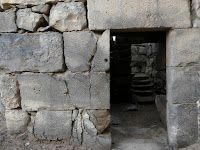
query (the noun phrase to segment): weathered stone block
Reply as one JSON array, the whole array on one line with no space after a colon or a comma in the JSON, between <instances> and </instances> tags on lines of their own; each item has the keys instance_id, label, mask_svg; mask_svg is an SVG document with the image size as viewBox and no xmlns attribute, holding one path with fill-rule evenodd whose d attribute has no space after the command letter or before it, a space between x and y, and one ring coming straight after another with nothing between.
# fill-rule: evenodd
<instances>
[{"instance_id":1,"label":"weathered stone block","mask_svg":"<svg viewBox=\"0 0 200 150\"><path fill-rule=\"evenodd\" d=\"M90 83L90 75L88 74L76 73L72 73L68 72L64 75L64 79L67 84L67 87L69 91L68 93L69 93L70 100L75 107L75 108L86 109L90 109L91 107Z\"/></svg>"},{"instance_id":2,"label":"weathered stone block","mask_svg":"<svg viewBox=\"0 0 200 150\"><path fill-rule=\"evenodd\" d=\"M110 124L110 114L109 110L87 110L88 116L89 114L89 119L95 126L98 132L98 134L101 134L107 130Z\"/></svg>"},{"instance_id":3,"label":"weathered stone block","mask_svg":"<svg viewBox=\"0 0 200 150\"><path fill-rule=\"evenodd\" d=\"M42 14L35 13L31 11L31 8L27 8L25 9L21 9L17 11L17 18L16 22L18 27L19 28L34 32L35 31L39 28L42 23L44 23L45 20L44 19L42 15Z\"/></svg>"},{"instance_id":4,"label":"weathered stone block","mask_svg":"<svg viewBox=\"0 0 200 150\"><path fill-rule=\"evenodd\" d=\"M7 11L5 12L0 12L0 25L1 23L0 28L0 32L17 32L17 27L15 21L15 12L13 11Z\"/></svg>"},{"instance_id":5,"label":"weathered stone block","mask_svg":"<svg viewBox=\"0 0 200 150\"><path fill-rule=\"evenodd\" d=\"M11 109L20 107L20 94L16 78L15 76L7 75L1 75L0 78L0 98L2 102L6 108L7 109Z\"/></svg>"},{"instance_id":6,"label":"weathered stone block","mask_svg":"<svg viewBox=\"0 0 200 150\"><path fill-rule=\"evenodd\" d=\"M53 110L66 110L73 107L72 103L68 95L68 90L65 81L59 81L58 79L51 77L53 76L42 74L27 74L23 75L19 75L18 78L20 88L21 98L21 105L23 110L30 111L37 111L42 109Z\"/></svg>"},{"instance_id":7,"label":"weathered stone block","mask_svg":"<svg viewBox=\"0 0 200 150\"><path fill-rule=\"evenodd\" d=\"M62 35L58 33L50 32L46 33L40 34L1 34L0 39L0 66L1 70L5 70L8 72L33 71L34 72L55 72L63 70L64 59L63 56L63 46Z\"/></svg>"},{"instance_id":8,"label":"weathered stone block","mask_svg":"<svg viewBox=\"0 0 200 150\"><path fill-rule=\"evenodd\" d=\"M67 72L66 74L57 75L57 77L52 77L51 75L37 74L30 74L18 75L18 79L20 87L21 99L21 105L23 110L30 111L35 111L43 109L52 110L63 110L79 108L80 109L109 109L110 107L109 100L110 102L109 81L108 77L107 77L106 73L94 73L90 74L74 73Z\"/></svg>"},{"instance_id":9,"label":"weathered stone block","mask_svg":"<svg viewBox=\"0 0 200 150\"><path fill-rule=\"evenodd\" d=\"M73 72L80 72L89 71L90 69L91 62L90 61L94 54L96 50L96 45L97 39L95 35L91 32L87 31L84 31L80 32L66 32L63 34L64 38L64 45L65 61L68 69Z\"/></svg>"},{"instance_id":10,"label":"weathered stone block","mask_svg":"<svg viewBox=\"0 0 200 150\"><path fill-rule=\"evenodd\" d=\"M72 119L71 121L72 116L72 112L70 111L39 111L36 116L35 121L34 133L36 137L40 139L53 140L59 140L63 139L65 140L69 140L71 136L72 124Z\"/></svg>"},{"instance_id":11,"label":"weathered stone block","mask_svg":"<svg viewBox=\"0 0 200 150\"><path fill-rule=\"evenodd\" d=\"M108 128L110 120L109 111L107 110L79 110L75 118L74 119L72 139L73 144L77 146L79 146L81 145L85 147L99 150L109 150L111 147L111 135L109 131L106 131L107 127Z\"/></svg>"},{"instance_id":12,"label":"weathered stone block","mask_svg":"<svg viewBox=\"0 0 200 150\"><path fill-rule=\"evenodd\" d=\"M90 86L91 99L91 109L110 109L110 79L108 74L104 73L92 73L90 79L91 88Z\"/></svg>"},{"instance_id":13,"label":"weathered stone block","mask_svg":"<svg viewBox=\"0 0 200 150\"><path fill-rule=\"evenodd\" d=\"M168 137L169 145L173 147L179 147L179 148L194 144L198 139L198 122L197 117L198 113L197 104L172 104L168 103L167 115L168 123L167 122L168 128Z\"/></svg>"},{"instance_id":14,"label":"weathered stone block","mask_svg":"<svg viewBox=\"0 0 200 150\"><path fill-rule=\"evenodd\" d=\"M194 28L192 29L177 29L170 31L167 37L167 41L166 60L166 65L172 67L178 67L194 65L200 65L200 55L199 51L200 43L200 29Z\"/></svg>"},{"instance_id":15,"label":"weathered stone block","mask_svg":"<svg viewBox=\"0 0 200 150\"><path fill-rule=\"evenodd\" d=\"M113 1L103 0L100 1L96 0L87 0L88 12L89 28L92 30L118 29L139 28L163 28L167 27L180 28L187 28L191 26L190 15L190 6L188 0L175 0L177 1L169 0L162 1L152 0L139 0L141 1L135 0L122 0L124 1L117 0Z\"/></svg>"},{"instance_id":16,"label":"weathered stone block","mask_svg":"<svg viewBox=\"0 0 200 150\"><path fill-rule=\"evenodd\" d=\"M48 15L50 10L51 6L47 4L41 4L43 5L38 5L31 8L32 11L38 13L42 13Z\"/></svg>"},{"instance_id":17,"label":"weathered stone block","mask_svg":"<svg viewBox=\"0 0 200 150\"><path fill-rule=\"evenodd\" d=\"M110 30L106 30L99 39L97 43L97 50L94 56L94 59L92 65L92 71L108 71L110 68Z\"/></svg>"},{"instance_id":18,"label":"weathered stone block","mask_svg":"<svg viewBox=\"0 0 200 150\"><path fill-rule=\"evenodd\" d=\"M7 129L10 132L8 133L14 134L18 134L22 133L27 129L27 125L30 119L30 118L27 112L25 112L21 110L6 110L5 114Z\"/></svg>"},{"instance_id":19,"label":"weathered stone block","mask_svg":"<svg viewBox=\"0 0 200 150\"><path fill-rule=\"evenodd\" d=\"M86 12L85 8L84 3L80 2L73 2L69 3L59 3L52 8L50 12L50 20L49 25L62 32L67 31L78 30L82 30L85 26L86 28L87 23L86 18Z\"/></svg>"},{"instance_id":20,"label":"weathered stone block","mask_svg":"<svg viewBox=\"0 0 200 150\"><path fill-rule=\"evenodd\" d=\"M167 70L167 100L171 102L169 103L193 103L197 102L200 98L200 66L190 66L186 67L168 67Z\"/></svg>"},{"instance_id":21,"label":"weathered stone block","mask_svg":"<svg viewBox=\"0 0 200 150\"><path fill-rule=\"evenodd\" d=\"M85 73L86 74L78 73L72 73L68 72L64 75L62 75L64 80L66 81L69 92L69 96L72 103L75 107L75 108L84 109L110 109L110 101L109 78L106 73L93 73L89 74Z\"/></svg>"}]
</instances>

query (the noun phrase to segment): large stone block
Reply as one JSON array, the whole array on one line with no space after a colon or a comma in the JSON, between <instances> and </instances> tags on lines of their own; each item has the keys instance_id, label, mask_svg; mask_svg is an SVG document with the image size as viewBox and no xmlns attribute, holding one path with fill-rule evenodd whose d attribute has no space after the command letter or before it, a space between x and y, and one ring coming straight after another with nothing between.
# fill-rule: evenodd
<instances>
[{"instance_id":1,"label":"large stone block","mask_svg":"<svg viewBox=\"0 0 200 150\"><path fill-rule=\"evenodd\" d=\"M58 33L50 32L42 34L36 33L38 34L1 34L0 39L0 66L1 70L5 70L8 72L19 72L23 71L44 72L53 72L62 71L63 69L64 60L63 55L63 44L62 35Z\"/></svg>"},{"instance_id":2,"label":"large stone block","mask_svg":"<svg viewBox=\"0 0 200 150\"><path fill-rule=\"evenodd\" d=\"M4 12L0 12L0 32L17 32L17 27L15 21L15 12L13 11L8 11Z\"/></svg>"},{"instance_id":3,"label":"large stone block","mask_svg":"<svg viewBox=\"0 0 200 150\"><path fill-rule=\"evenodd\" d=\"M166 65L172 67L178 67L194 65L200 65L200 55L199 51L200 43L200 29L194 28L192 29L176 29L169 32L167 36L167 43L166 48L167 46L166 55Z\"/></svg>"},{"instance_id":4,"label":"large stone block","mask_svg":"<svg viewBox=\"0 0 200 150\"><path fill-rule=\"evenodd\" d=\"M6 110L5 114L7 129L10 132L8 133L15 134L19 134L24 132L25 130L26 132L28 121L29 123L30 118L27 112L25 112L21 110Z\"/></svg>"},{"instance_id":5,"label":"large stone block","mask_svg":"<svg viewBox=\"0 0 200 150\"><path fill-rule=\"evenodd\" d=\"M84 109L110 109L110 90L109 77L110 76L105 73L79 73L75 73L67 72L63 75L61 75L61 78L67 83L67 87L69 91L69 94L70 100L75 108Z\"/></svg>"},{"instance_id":6,"label":"large stone block","mask_svg":"<svg viewBox=\"0 0 200 150\"><path fill-rule=\"evenodd\" d=\"M91 107L91 102L90 85L90 76L89 74L75 73L68 72L64 75L64 79L67 84L67 87L69 91L68 93L69 93L70 100L75 107L75 108L84 109L90 109Z\"/></svg>"},{"instance_id":7,"label":"large stone block","mask_svg":"<svg viewBox=\"0 0 200 150\"><path fill-rule=\"evenodd\" d=\"M11 109L20 107L20 94L16 78L15 76L7 75L1 75L0 78L0 98L2 102L6 108L7 109Z\"/></svg>"},{"instance_id":8,"label":"large stone block","mask_svg":"<svg viewBox=\"0 0 200 150\"><path fill-rule=\"evenodd\" d=\"M69 92L66 85L65 81L59 81L58 79L51 77L53 76L42 74L26 74L24 75L19 75L18 78L20 88L21 98L21 105L23 110L30 111L37 111L42 109L53 110L66 110L70 108L74 108L71 106L73 106L68 95Z\"/></svg>"},{"instance_id":9,"label":"large stone block","mask_svg":"<svg viewBox=\"0 0 200 150\"><path fill-rule=\"evenodd\" d=\"M198 122L197 118L198 114L197 104L172 104L168 103L167 115L168 123L168 135L169 145L173 147L186 147L186 146L194 144L198 139Z\"/></svg>"},{"instance_id":10,"label":"large stone block","mask_svg":"<svg viewBox=\"0 0 200 150\"><path fill-rule=\"evenodd\" d=\"M90 87L91 99L91 109L110 109L110 78L108 74L104 73L92 73L90 79L91 89Z\"/></svg>"},{"instance_id":11,"label":"large stone block","mask_svg":"<svg viewBox=\"0 0 200 150\"><path fill-rule=\"evenodd\" d=\"M110 102L109 85L109 80L106 73L93 73L91 74L73 73L68 72L65 74L58 75L54 77L50 75L38 74L29 74L19 75L18 78L20 88L21 98L21 105L23 110L30 111L35 111L43 109L52 110L63 110L79 108L80 109L109 109L110 107L109 100Z\"/></svg>"},{"instance_id":12,"label":"large stone block","mask_svg":"<svg viewBox=\"0 0 200 150\"><path fill-rule=\"evenodd\" d=\"M92 71L102 72L103 71L108 71L110 68L110 30L106 30L99 39L97 43L97 48L96 52L94 56L94 59L92 63Z\"/></svg>"},{"instance_id":13,"label":"large stone block","mask_svg":"<svg viewBox=\"0 0 200 150\"><path fill-rule=\"evenodd\" d=\"M176 103L174 104L181 103L196 103L200 98L200 66L190 66L186 67L167 67L167 100L171 103Z\"/></svg>"},{"instance_id":14,"label":"large stone block","mask_svg":"<svg viewBox=\"0 0 200 150\"><path fill-rule=\"evenodd\" d=\"M71 138L72 122L72 111L38 111L35 120L34 134L37 138L41 139L52 140L60 140L65 139L63 140L68 140Z\"/></svg>"},{"instance_id":15,"label":"large stone block","mask_svg":"<svg viewBox=\"0 0 200 150\"><path fill-rule=\"evenodd\" d=\"M89 28L92 30L118 29L142 28L164 28L168 27L177 28L187 28L191 26L190 13L190 5L188 0L160 0L162 1L154 0L126 0L120 1L122 0L87 0L88 12Z\"/></svg>"},{"instance_id":16,"label":"large stone block","mask_svg":"<svg viewBox=\"0 0 200 150\"><path fill-rule=\"evenodd\" d=\"M65 61L68 69L73 72L80 72L89 71L90 69L91 62L90 61L94 54L96 50L96 46L97 38L94 34L94 33L87 31L84 31L80 32L66 32L63 34L64 38L64 45Z\"/></svg>"},{"instance_id":17,"label":"large stone block","mask_svg":"<svg viewBox=\"0 0 200 150\"><path fill-rule=\"evenodd\" d=\"M82 30L85 26L86 28L87 23L86 18L86 12L85 8L84 3L80 2L73 2L69 3L59 3L52 8L50 12L50 20L49 25L62 32L67 31L78 30Z\"/></svg>"},{"instance_id":18,"label":"large stone block","mask_svg":"<svg viewBox=\"0 0 200 150\"><path fill-rule=\"evenodd\" d=\"M21 9L17 11L17 18L16 22L18 27L19 28L34 32L35 31L39 28L41 24L45 22L44 18L43 18L42 14L32 12L31 9L32 8L29 8L25 9Z\"/></svg>"}]
</instances>

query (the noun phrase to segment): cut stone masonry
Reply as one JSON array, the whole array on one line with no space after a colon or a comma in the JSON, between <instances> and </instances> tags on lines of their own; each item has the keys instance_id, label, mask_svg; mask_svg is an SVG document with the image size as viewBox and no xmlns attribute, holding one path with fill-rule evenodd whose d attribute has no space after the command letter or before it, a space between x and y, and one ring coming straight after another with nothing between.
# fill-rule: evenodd
<instances>
[{"instance_id":1,"label":"cut stone masonry","mask_svg":"<svg viewBox=\"0 0 200 150\"><path fill-rule=\"evenodd\" d=\"M199 121L200 115L198 111L199 107L197 104L200 98L199 70L200 65L199 42L200 44L199 13L199 0L165 0L161 1L153 0L125 0L123 1L115 0L20 0L0 0L0 111L5 113L8 131L12 134L24 134L36 139L53 140L65 140L71 145L77 147L75 150L82 146L95 150L107 150L111 149L111 135L109 130L110 114L110 79L109 75L110 67L110 30L115 32L120 31L136 31L140 30L163 31L167 31L167 62L167 112L168 116L167 122L169 145L173 147L184 147L196 143L199 137ZM144 49L140 49L140 53L144 53ZM147 63L151 66L152 60ZM162 69L166 67L159 64Z\"/></svg>"}]
</instances>

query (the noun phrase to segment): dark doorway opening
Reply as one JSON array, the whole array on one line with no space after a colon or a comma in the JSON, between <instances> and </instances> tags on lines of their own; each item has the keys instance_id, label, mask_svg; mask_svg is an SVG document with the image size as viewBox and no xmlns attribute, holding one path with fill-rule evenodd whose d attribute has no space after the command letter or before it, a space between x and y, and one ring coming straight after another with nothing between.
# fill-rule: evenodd
<instances>
[{"instance_id":1,"label":"dark doorway opening","mask_svg":"<svg viewBox=\"0 0 200 150\"><path fill-rule=\"evenodd\" d=\"M130 149L143 149L147 148L149 150L163 149L167 145L166 128L166 62L166 32L132 32L127 33L113 32L111 35L111 56L111 71L110 69L111 77L111 126L112 132L113 148Z\"/></svg>"}]
</instances>

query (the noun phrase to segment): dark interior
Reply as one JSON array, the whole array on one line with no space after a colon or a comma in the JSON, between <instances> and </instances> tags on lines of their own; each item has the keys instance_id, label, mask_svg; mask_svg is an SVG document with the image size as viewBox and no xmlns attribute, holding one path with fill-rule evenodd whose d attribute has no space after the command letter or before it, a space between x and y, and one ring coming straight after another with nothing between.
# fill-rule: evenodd
<instances>
[{"instance_id":1,"label":"dark interior","mask_svg":"<svg viewBox=\"0 0 200 150\"><path fill-rule=\"evenodd\" d=\"M116 103L133 102L132 98L131 85L132 80L134 80L133 77L134 79L135 72L131 71L131 63L135 63L132 65L137 65L137 67L141 67L141 68L146 65L144 61L131 62L133 61L131 57L134 54L131 54L131 46L134 44L140 46L141 44L148 43L152 43L159 44L159 42L161 47L162 45L162 49L160 48L153 57L156 57L153 63L155 64L154 68L157 72L165 70L165 68L159 68L159 64L161 63L165 65L165 55L163 56L166 52L165 48L166 34L165 32L141 32L117 33L113 32L111 36L111 90L111 103ZM167 92L157 90L155 89L159 89L155 86L159 86L158 83L154 83L155 94L164 94ZM155 77L156 79L156 75L149 74L150 77L153 81ZM149 59L151 58L146 58ZM165 82L167 81L162 81Z\"/></svg>"}]
</instances>

